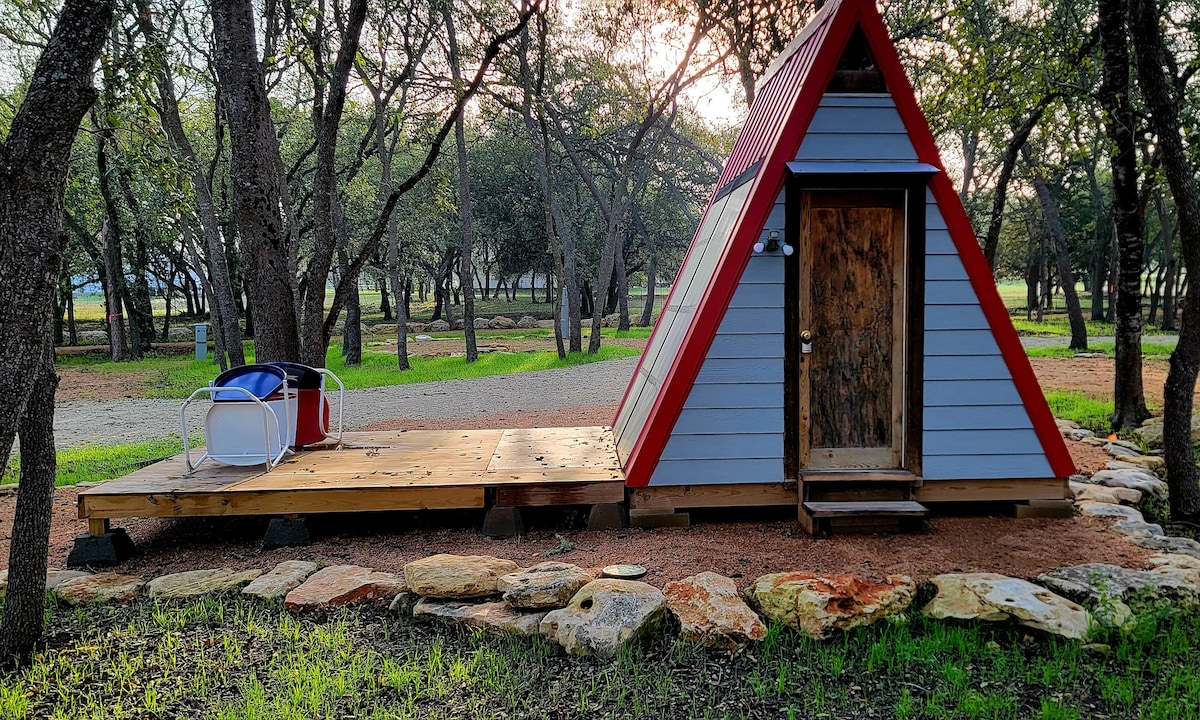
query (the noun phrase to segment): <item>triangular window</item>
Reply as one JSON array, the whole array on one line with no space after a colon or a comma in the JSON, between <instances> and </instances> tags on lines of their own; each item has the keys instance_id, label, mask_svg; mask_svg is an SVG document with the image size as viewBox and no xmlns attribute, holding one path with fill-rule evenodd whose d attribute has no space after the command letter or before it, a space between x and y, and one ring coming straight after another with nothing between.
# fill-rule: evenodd
<instances>
[{"instance_id":1,"label":"triangular window","mask_svg":"<svg viewBox=\"0 0 1200 720\"><path fill-rule=\"evenodd\" d=\"M827 92L848 93L882 93L887 92L886 84L872 54L867 41L860 27L856 27L839 62L837 69L827 88Z\"/></svg>"}]
</instances>

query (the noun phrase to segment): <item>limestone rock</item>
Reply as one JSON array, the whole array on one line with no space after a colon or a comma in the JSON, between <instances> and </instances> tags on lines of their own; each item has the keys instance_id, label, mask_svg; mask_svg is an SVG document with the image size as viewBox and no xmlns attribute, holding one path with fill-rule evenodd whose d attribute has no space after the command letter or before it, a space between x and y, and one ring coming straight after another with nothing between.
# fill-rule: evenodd
<instances>
[{"instance_id":1,"label":"limestone rock","mask_svg":"<svg viewBox=\"0 0 1200 720\"><path fill-rule=\"evenodd\" d=\"M1144 537L1153 536L1160 536L1164 534L1161 525L1133 519L1121 519L1110 525L1110 529L1127 536L1140 536Z\"/></svg>"},{"instance_id":2,"label":"limestone rock","mask_svg":"<svg viewBox=\"0 0 1200 720\"><path fill-rule=\"evenodd\" d=\"M763 615L772 620L786 624L813 637L825 637L834 629L847 629L904 613L912 602L916 587L912 580L904 576L891 576L882 584L849 574L821 575L803 572L769 574L758 578L750 587L747 594Z\"/></svg>"},{"instance_id":3,"label":"limestone rock","mask_svg":"<svg viewBox=\"0 0 1200 720\"><path fill-rule=\"evenodd\" d=\"M1091 430L1083 428L1076 428L1078 429L1073 429L1064 433L1066 436L1078 441L1087 438L1095 437L1095 433Z\"/></svg>"},{"instance_id":4,"label":"limestone rock","mask_svg":"<svg viewBox=\"0 0 1200 720\"><path fill-rule=\"evenodd\" d=\"M619 313L613 313L602 317L602 327L609 328L615 328L619 326L621 317Z\"/></svg>"},{"instance_id":5,"label":"limestone rock","mask_svg":"<svg viewBox=\"0 0 1200 720\"><path fill-rule=\"evenodd\" d=\"M77 337L85 344L99 344L108 342L108 336L107 332L98 330L85 330L77 333Z\"/></svg>"},{"instance_id":6,"label":"limestone rock","mask_svg":"<svg viewBox=\"0 0 1200 720\"><path fill-rule=\"evenodd\" d=\"M51 568L47 570L46 589L47 592L51 592L64 582L75 578L87 576L89 573L81 571L69 570L60 570ZM6 593L8 581L8 570L2 570L0 573L0 598L4 597Z\"/></svg>"},{"instance_id":7,"label":"limestone rock","mask_svg":"<svg viewBox=\"0 0 1200 720\"><path fill-rule=\"evenodd\" d=\"M544 329L553 329L555 325L553 318L548 320L541 320L537 321L537 327Z\"/></svg>"},{"instance_id":8,"label":"limestone rock","mask_svg":"<svg viewBox=\"0 0 1200 720\"><path fill-rule=\"evenodd\" d=\"M326 608L360 602L389 602L398 594L406 589L403 578L396 574L376 572L369 568L351 565L329 566L318 571L285 596L285 607L294 612Z\"/></svg>"},{"instance_id":9,"label":"limestone rock","mask_svg":"<svg viewBox=\"0 0 1200 720\"><path fill-rule=\"evenodd\" d=\"M1058 428L1063 431L1080 428L1080 425L1076 422L1068 419L1054 418L1055 422Z\"/></svg>"},{"instance_id":10,"label":"limestone rock","mask_svg":"<svg viewBox=\"0 0 1200 720\"><path fill-rule=\"evenodd\" d=\"M1186 555L1165 553L1152 556L1149 560L1152 567L1148 572L1156 574L1178 573L1185 581L1200 589L1200 559Z\"/></svg>"},{"instance_id":11,"label":"limestone rock","mask_svg":"<svg viewBox=\"0 0 1200 720\"><path fill-rule=\"evenodd\" d=\"M1061 567L1040 576L1038 582L1061 594L1079 601L1095 601L1103 603L1107 598L1115 598L1128 603L1140 593L1148 592L1154 596L1193 605L1200 599L1200 588L1189 582L1183 574L1169 571L1161 572L1138 571L1102 563L1089 563L1075 566Z\"/></svg>"},{"instance_id":12,"label":"limestone rock","mask_svg":"<svg viewBox=\"0 0 1200 720\"><path fill-rule=\"evenodd\" d=\"M476 330L484 329L488 329L490 321L486 318L480 317L476 317L474 320L473 325Z\"/></svg>"},{"instance_id":13,"label":"limestone rock","mask_svg":"<svg viewBox=\"0 0 1200 720\"><path fill-rule=\"evenodd\" d=\"M731 579L712 572L703 572L680 581L668 583L663 591L668 609L680 621L682 637L694 641L731 647L764 639L767 628L741 597L735 582Z\"/></svg>"},{"instance_id":14,"label":"limestone rock","mask_svg":"<svg viewBox=\"0 0 1200 720\"><path fill-rule=\"evenodd\" d=\"M468 603L460 601L423 599L417 601L412 610L413 617L432 617L504 634L517 635L538 635L540 623L547 612L520 612L504 601L498 601L483 603Z\"/></svg>"},{"instance_id":15,"label":"limestone rock","mask_svg":"<svg viewBox=\"0 0 1200 720\"><path fill-rule=\"evenodd\" d=\"M1148 537L1132 536L1126 538L1128 542L1144 548L1166 553L1186 555L1200 559L1200 543L1190 538L1163 536L1152 536Z\"/></svg>"},{"instance_id":16,"label":"limestone rock","mask_svg":"<svg viewBox=\"0 0 1200 720\"><path fill-rule=\"evenodd\" d=\"M532 329L537 327L537 319L528 315L524 315L517 322L517 327L523 329Z\"/></svg>"},{"instance_id":17,"label":"limestone rock","mask_svg":"<svg viewBox=\"0 0 1200 720\"><path fill-rule=\"evenodd\" d=\"M223 591L244 586L262 574L260 569L236 572L230 569L211 569L190 571L166 575L155 578L147 583L147 591L152 598L168 599L194 597Z\"/></svg>"},{"instance_id":18,"label":"limestone rock","mask_svg":"<svg viewBox=\"0 0 1200 720\"><path fill-rule=\"evenodd\" d=\"M1110 487L1099 485L1082 483L1071 481L1070 488L1077 501L1135 505L1139 503L1142 497L1142 492L1136 489L1121 487Z\"/></svg>"},{"instance_id":19,"label":"limestone rock","mask_svg":"<svg viewBox=\"0 0 1200 720\"><path fill-rule=\"evenodd\" d=\"M269 572L253 580L241 591L245 595L270 600L281 599L301 584L318 569L318 565L313 562L297 560L282 561Z\"/></svg>"},{"instance_id":20,"label":"limestone rock","mask_svg":"<svg viewBox=\"0 0 1200 720\"><path fill-rule=\"evenodd\" d=\"M1147 469L1121 469L1119 470L1104 470L1096 473L1091 477L1094 483L1110 487L1121 487L1135 489L1158 498L1167 498L1167 484Z\"/></svg>"},{"instance_id":21,"label":"limestone rock","mask_svg":"<svg viewBox=\"0 0 1200 720\"><path fill-rule=\"evenodd\" d=\"M593 655L603 658L612 658L620 648L637 639L660 619L665 607L665 598L659 590L643 582L612 579L599 579L586 584L571 600L567 607L549 612L540 623L540 633L564 646L568 653L576 655Z\"/></svg>"},{"instance_id":22,"label":"limestone rock","mask_svg":"<svg viewBox=\"0 0 1200 720\"><path fill-rule=\"evenodd\" d=\"M576 565L552 561L540 563L532 567L504 575L497 579L497 590L503 594L503 599L514 608L523 609L554 609L566 606L575 593L594 578Z\"/></svg>"},{"instance_id":23,"label":"limestone rock","mask_svg":"<svg viewBox=\"0 0 1200 720\"><path fill-rule=\"evenodd\" d=\"M452 329L447 321L439 319L428 324L426 328L429 332L446 332Z\"/></svg>"},{"instance_id":24,"label":"limestone rock","mask_svg":"<svg viewBox=\"0 0 1200 720\"><path fill-rule=\"evenodd\" d=\"M1136 508L1104 502L1092 502L1077 502L1076 506L1084 517L1110 517L1144 521L1142 514Z\"/></svg>"},{"instance_id":25,"label":"limestone rock","mask_svg":"<svg viewBox=\"0 0 1200 720\"><path fill-rule=\"evenodd\" d=\"M921 610L925 615L939 619L979 620L995 622L1002 621L1014 621L1024 626L1075 639L1084 639L1087 635L1091 621L1089 614L1083 607L1044 588L1024 580L991 573L940 574L932 579L938 594Z\"/></svg>"},{"instance_id":26,"label":"limestone rock","mask_svg":"<svg viewBox=\"0 0 1200 720\"><path fill-rule=\"evenodd\" d=\"M1111 452L1118 450L1123 450L1138 456L1144 455L1140 446L1132 442L1116 439L1118 440L1108 440L1106 444L1105 449Z\"/></svg>"},{"instance_id":27,"label":"limestone rock","mask_svg":"<svg viewBox=\"0 0 1200 720\"><path fill-rule=\"evenodd\" d=\"M462 556L446 554L439 554L409 563L404 567L404 575L410 590L420 596L448 599L470 599L490 596L498 593L498 581L500 577L520 569L516 563L490 556Z\"/></svg>"},{"instance_id":28,"label":"limestone rock","mask_svg":"<svg viewBox=\"0 0 1200 720\"><path fill-rule=\"evenodd\" d=\"M1161 447L1163 443L1163 423L1162 418L1153 418L1140 428L1134 431L1150 446L1155 447ZM1193 444L1200 444L1200 416L1192 416L1191 432L1191 436Z\"/></svg>"},{"instance_id":29,"label":"limestone rock","mask_svg":"<svg viewBox=\"0 0 1200 720\"><path fill-rule=\"evenodd\" d=\"M55 594L58 599L72 606L103 603L124 602L134 599L146 583L141 577L112 573L102 573L93 575L86 575L64 581L55 588Z\"/></svg>"},{"instance_id":30,"label":"limestone rock","mask_svg":"<svg viewBox=\"0 0 1200 720\"><path fill-rule=\"evenodd\" d=\"M489 327L493 329L513 329L517 327L517 322L508 317L504 316L496 316L489 322Z\"/></svg>"}]
</instances>

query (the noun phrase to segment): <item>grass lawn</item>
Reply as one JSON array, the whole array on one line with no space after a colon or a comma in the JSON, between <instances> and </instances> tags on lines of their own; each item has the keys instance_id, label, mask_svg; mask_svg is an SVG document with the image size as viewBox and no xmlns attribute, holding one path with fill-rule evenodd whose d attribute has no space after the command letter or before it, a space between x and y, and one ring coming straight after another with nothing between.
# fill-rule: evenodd
<instances>
[{"instance_id":1,"label":"grass lawn","mask_svg":"<svg viewBox=\"0 0 1200 720\"><path fill-rule=\"evenodd\" d=\"M1047 357L1072 358L1078 353L1064 345L1061 346L1026 348L1027 357ZM1168 344L1143 342L1142 349L1144 358L1168 358L1176 346ZM1113 343L1090 343L1087 352L1094 353L1103 353L1112 357L1115 351Z\"/></svg>"},{"instance_id":2,"label":"grass lawn","mask_svg":"<svg viewBox=\"0 0 1200 720\"><path fill-rule=\"evenodd\" d=\"M1056 418L1073 421L1099 434L1106 435L1111 432L1111 416L1114 411L1113 400L1097 400L1077 391L1052 390L1045 394L1049 407Z\"/></svg>"},{"instance_id":3,"label":"grass lawn","mask_svg":"<svg viewBox=\"0 0 1200 720\"><path fill-rule=\"evenodd\" d=\"M0 717L110 719L155 717L262 718L648 718L659 720L710 718L963 718L1067 720L1099 716L1177 719L1200 716L1200 615L1160 613L1144 617L1132 634L1108 637L1110 652L1086 651L1082 645L1008 627L955 625L916 618L906 624L881 624L816 642L775 626L762 643L736 654L693 646L660 629L641 645L611 663L571 657L541 638L502 638L421 623L382 610L362 609L295 617L278 608L229 597L182 603L158 603L144 599L122 608L49 609L48 641L29 668L0 676Z\"/></svg>"},{"instance_id":4,"label":"grass lawn","mask_svg":"<svg viewBox=\"0 0 1200 720\"><path fill-rule=\"evenodd\" d=\"M182 442L176 434L169 437L125 444L82 446L57 450L56 486L70 486L82 482L98 482L124 476L140 468L182 452ZM0 478L0 484L17 483L19 478L19 455L13 453ZM193 447L203 444L203 436L192 437Z\"/></svg>"}]
</instances>

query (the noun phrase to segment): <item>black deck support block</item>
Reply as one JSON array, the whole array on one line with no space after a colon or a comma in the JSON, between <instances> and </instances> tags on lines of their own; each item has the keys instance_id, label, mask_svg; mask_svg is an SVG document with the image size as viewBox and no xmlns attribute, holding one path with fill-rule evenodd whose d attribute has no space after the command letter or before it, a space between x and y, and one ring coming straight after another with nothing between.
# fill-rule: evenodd
<instances>
[{"instance_id":1,"label":"black deck support block","mask_svg":"<svg viewBox=\"0 0 1200 720\"><path fill-rule=\"evenodd\" d=\"M593 505L588 515L587 530L620 530L628 527L628 520L625 509L620 503L599 503Z\"/></svg>"},{"instance_id":2,"label":"black deck support block","mask_svg":"<svg viewBox=\"0 0 1200 720\"><path fill-rule=\"evenodd\" d=\"M292 547L307 546L311 544L311 538L305 517L276 517L271 519L263 539L263 549L272 549L286 547Z\"/></svg>"},{"instance_id":3,"label":"black deck support block","mask_svg":"<svg viewBox=\"0 0 1200 720\"><path fill-rule=\"evenodd\" d=\"M93 567L111 567L119 564L133 554L134 544L124 529L116 528L99 535L84 534L76 537L73 547L68 556L67 563L68 568Z\"/></svg>"},{"instance_id":4,"label":"black deck support block","mask_svg":"<svg viewBox=\"0 0 1200 720\"><path fill-rule=\"evenodd\" d=\"M519 536L524 534L524 525L520 510L516 507L502 507L494 506L487 511L483 525L483 534L492 538L507 538Z\"/></svg>"}]
</instances>

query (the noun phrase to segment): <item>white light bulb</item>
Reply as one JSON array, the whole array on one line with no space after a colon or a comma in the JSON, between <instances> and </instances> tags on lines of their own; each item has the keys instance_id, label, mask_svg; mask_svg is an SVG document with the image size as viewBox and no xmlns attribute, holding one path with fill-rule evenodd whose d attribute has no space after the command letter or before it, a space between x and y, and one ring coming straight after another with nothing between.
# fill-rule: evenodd
<instances>
[{"instance_id":1,"label":"white light bulb","mask_svg":"<svg viewBox=\"0 0 1200 720\"><path fill-rule=\"evenodd\" d=\"M755 253L761 253L764 251L765 247L764 243L761 241L754 243L753 249Z\"/></svg>"},{"instance_id":2,"label":"white light bulb","mask_svg":"<svg viewBox=\"0 0 1200 720\"><path fill-rule=\"evenodd\" d=\"M788 244L784 244L782 247L783 254L786 256L790 256L793 254L794 250L792 246Z\"/></svg>"}]
</instances>

